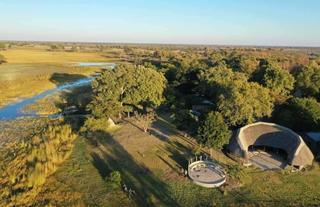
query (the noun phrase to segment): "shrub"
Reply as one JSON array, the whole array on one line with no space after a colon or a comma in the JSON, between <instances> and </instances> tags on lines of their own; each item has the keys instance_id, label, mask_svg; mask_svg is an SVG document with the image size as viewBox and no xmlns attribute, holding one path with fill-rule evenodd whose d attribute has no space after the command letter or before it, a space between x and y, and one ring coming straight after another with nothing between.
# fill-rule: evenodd
<instances>
[{"instance_id":1,"label":"shrub","mask_svg":"<svg viewBox=\"0 0 320 207\"><path fill-rule=\"evenodd\" d=\"M228 165L227 170L227 174L232 178L237 180L241 180L245 174L245 173L242 166L241 166L237 164L230 164L232 165Z\"/></svg>"},{"instance_id":2,"label":"shrub","mask_svg":"<svg viewBox=\"0 0 320 207\"><path fill-rule=\"evenodd\" d=\"M111 172L109 176L105 179L106 181L107 186L112 190L115 190L120 189L122 180L121 177L121 175L119 171L114 171L112 172Z\"/></svg>"},{"instance_id":3,"label":"shrub","mask_svg":"<svg viewBox=\"0 0 320 207\"><path fill-rule=\"evenodd\" d=\"M99 119L92 118L88 118L85 122L84 126L82 127L80 131L83 132L85 132L92 131L92 132L101 130L102 131L106 131L115 126L114 122L109 118L97 118Z\"/></svg>"}]
</instances>

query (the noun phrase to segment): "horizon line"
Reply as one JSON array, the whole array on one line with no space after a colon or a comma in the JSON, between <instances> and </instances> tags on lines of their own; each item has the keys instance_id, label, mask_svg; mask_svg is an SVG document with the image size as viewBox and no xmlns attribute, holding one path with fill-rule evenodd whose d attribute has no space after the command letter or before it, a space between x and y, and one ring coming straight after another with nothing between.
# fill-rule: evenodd
<instances>
[{"instance_id":1,"label":"horizon line","mask_svg":"<svg viewBox=\"0 0 320 207\"><path fill-rule=\"evenodd\" d=\"M11 39L13 40L0 39L0 42L33 42L38 43L36 42L43 43L69 43L90 44L105 44L126 45L147 45L178 46L201 46L222 47L246 47L275 48L305 48L320 49L320 46L316 46L294 45L268 45L260 44L262 45L256 44L258 45L252 44L215 44L211 43L207 44L197 43L165 43L149 42L151 43L145 42L125 42L109 41L111 42L103 41L74 41L52 40L17 40Z\"/></svg>"}]
</instances>

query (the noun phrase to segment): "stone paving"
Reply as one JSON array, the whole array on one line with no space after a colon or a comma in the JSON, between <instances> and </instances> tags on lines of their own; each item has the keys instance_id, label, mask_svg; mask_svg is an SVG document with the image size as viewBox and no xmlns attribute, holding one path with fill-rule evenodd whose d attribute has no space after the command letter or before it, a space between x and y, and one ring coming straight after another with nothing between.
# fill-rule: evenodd
<instances>
[{"instance_id":1,"label":"stone paving","mask_svg":"<svg viewBox=\"0 0 320 207\"><path fill-rule=\"evenodd\" d=\"M212 164L212 166L203 164L198 164L200 165L197 165L190 170L189 169L189 174L190 178L196 181L206 183L213 183L219 181L224 178L214 167Z\"/></svg>"},{"instance_id":2,"label":"stone paving","mask_svg":"<svg viewBox=\"0 0 320 207\"><path fill-rule=\"evenodd\" d=\"M287 161L285 160L281 157L275 154L264 152L260 152L256 151L254 152L250 152L249 155L249 159L252 164L262 169L263 170L279 170L284 169L287 165Z\"/></svg>"}]
</instances>

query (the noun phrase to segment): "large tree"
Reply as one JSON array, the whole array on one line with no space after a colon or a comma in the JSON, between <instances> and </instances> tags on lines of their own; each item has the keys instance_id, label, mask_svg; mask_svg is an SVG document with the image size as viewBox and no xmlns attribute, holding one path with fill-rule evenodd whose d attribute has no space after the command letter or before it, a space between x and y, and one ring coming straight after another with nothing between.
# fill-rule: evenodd
<instances>
[{"instance_id":1,"label":"large tree","mask_svg":"<svg viewBox=\"0 0 320 207\"><path fill-rule=\"evenodd\" d=\"M259 62L255 56L251 55L234 55L236 56L232 56L229 60L228 63L233 70L247 74L249 77L257 70L259 63Z\"/></svg>"},{"instance_id":2,"label":"large tree","mask_svg":"<svg viewBox=\"0 0 320 207\"><path fill-rule=\"evenodd\" d=\"M258 119L265 117L270 117L272 113L274 104L274 100L270 94L270 90L256 83L248 82L238 82L238 84L232 85L229 89L228 93L221 95L218 104L218 109L230 125L235 126L243 125L254 122Z\"/></svg>"},{"instance_id":3,"label":"large tree","mask_svg":"<svg viewBox=\"0 0 320 207\"><path fill-rule=\"evenodd\" d=\"M294 87L295 78L286 70L281 68L278 64L273 61L265 61L260 64L260 68L257 76L257 81L266 87L270 89L274 94L283 95L287 95L291 92Z\"/></svg>"},{"instance_id":4,"label":"large tree","mask_svg":"<svg viewBox=\"0 0 320 207\"><path fill-rule=\"evenodd\" d=\"M138 65L122 64L111 70L106 71L92 83L94 97L88 108L92 110L93 115L97 117L97 118L121 116L122 113L135 111L135 109L144 110L148 107L155 107L160 105L164 99L163 95L166 85L166 80L162 73L160 73L153 69Z\"/></svg>"},{"instance_id":5,"label":"large tree","mask_svg":"<svg viewBox=\"0 0 320 207\"><path fill-rule=\"evenodd\" d=\"M231 131L229 130L227 125L224 121L223 116L218 112L210 112L198 130L198 134L197 138L200 143L204 144L209 147L212 147L216 149L222 149L224 145L228 143L231 135Z\"/></svg>"},{"instance_id":6,"label":"large tree","mask_svg":"<svg viewBox=\"0 0 320 207\"><path fill-rule=\"evenodd\" d=\"M320 99L320 67L316 62L312 62L310 65L303 67L301 71L297 74L296 79L297 79L296 86L296 91L301 93L302 96L308 96L319 97Z\"/></svg>"},{"instance_id":7,"label":"large tree","mask_svg":"<svg viewBox=\"0 0 320 207\"><path fill-rule=\"evenodd\" d=\"M233 72L232 69L228 68L227 66L222 64L215 67L213 67L201 72L199 75L200 83L199 89L205 96L210 97L215 103L221 95L227 93L232 85L235 85L240 82L245 82L247 81L247 77L243 74L238 72Z\"/></svg>"},{"instance_id":8,"label":"large tree","mask_svg":"<svg viewBox=\"0 0 320 207\"><path fill-rule=\"evenodd\" d=\"M250 123L262 117L268 117L272 114L274 100L270 94L270 90L256 83L250 82L247 81L247 76L240 72L235 72L224 65L220 65L209 69L200 74L200 87L203 94L214 102L224 118L229 125L234 126Z\"/></svg>"}]
</instances>

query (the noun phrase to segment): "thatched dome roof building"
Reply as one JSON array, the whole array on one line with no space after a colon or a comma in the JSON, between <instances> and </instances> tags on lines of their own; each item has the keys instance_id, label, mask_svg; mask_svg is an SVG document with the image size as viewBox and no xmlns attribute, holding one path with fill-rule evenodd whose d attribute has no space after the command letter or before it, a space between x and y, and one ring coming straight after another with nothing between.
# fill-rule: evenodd
<instances>
[{"instance_id":1,"label":"thatched dome roof building","mask_svg":"<svg viewBox=\"0 0 320 207\"><path fill-rule=\"evenodd\" d=\"M302 168L312 164L314 157L311 151L300 136L291 130L285 127L271 123L260 122L251 124L238 129L236 136L232 138L232 139L227 149L233 154L241 157L246 159L248 156L248 151L250 146L259 146L270 147L278 149L285 151L287 156L286 159L288 164L298 168Z\"/></svg>"}]
</instances>

